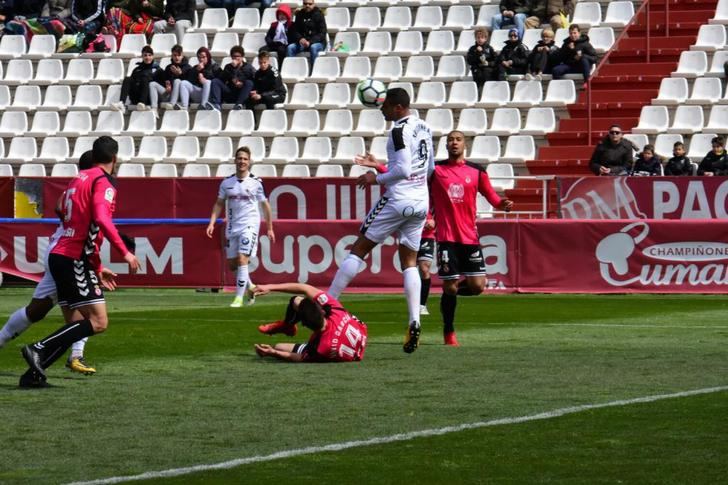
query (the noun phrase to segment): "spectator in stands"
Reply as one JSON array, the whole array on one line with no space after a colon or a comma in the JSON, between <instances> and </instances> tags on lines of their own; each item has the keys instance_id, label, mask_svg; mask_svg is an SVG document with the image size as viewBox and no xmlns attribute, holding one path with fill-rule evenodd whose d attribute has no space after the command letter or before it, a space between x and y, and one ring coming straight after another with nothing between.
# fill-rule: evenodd
<instances>
[{"instance_id":1,"label":"spectator in stands","mask_svg":"<svg viewBox=\"0 0 728 485\"><path fill-rule=\"evenodd\" d=\"M474 32L475 39L475 43L468 51L466 58L467 62L470 67L473 78L477 85L480 92L485 82L495 80L497 76L496 57L495 51L489 43L489 31L483 27L477 27Z\"/></svg>"},{"instance_id":2,"label":"spectator in stands","mask_svg":"<svg viewBox=\"0 0 728 485\"><path fill-rule=\"evenodd\" d=\"M151 41L151 36L153 32L155 22L161 19L164 12L164 0L111 0L109 6L110 7L106 15L106 20L105 33L114 35L117 39L117 44L121 45L121 40L124 34L129 33L146 35L147 41Z\"/></svg>"},{"instance_id":3,"label":"spectator in stands","mask_svg":"<svg viewBox=\"0 0 728 485\"><path fill-rule=\"evenodd\" d=\"M630 171L632 167L633 157L633 152L637 149L630 141L623 138L621 127L615 124L610 127L608 135L598 144L593 153L590 162L590 168L594 174L612 176L627 175Z\"/></svg>"},{"instance_id":4,"label":"spectator in stands","mask_svg":"<svg viewBox=\"0 0 728 485\"><path fill-rule=\"evenodd\" d=\"M227 10L229 19L234 18L237 9L247 7L256 0L205 0L205 2L209 7L216 8L224 8ZM260 10L262 11L269 7L273 4L274 0L257 0L260 5Z\"/></svg>"},{"instance_id":5,"label":"spectator in stands","mask_svg":"<svg viewBox=\"0 0 728 485\"><path fill-rule=\"evenodd\" d=\"M170 64L166 66L164 70L160 69L156 71L155 76L149 87L150 105L153 111L157 113L160 98L165 101L164 106L167 109L172 108L174 104L178 102L180 86L181 81L187 78L188 73L191 68L187 60L183 55L183 49L181 45L174 45L171 51L171 60Z\"/></svg>"},{"instance_id":6,"label":"spectator in stands","mask_svg":"<svg viewBox=\"0 0 728 485\"><path fill-rule=\"evenodd\" d=\"M552 69L553 79L561 79L567 74L571 73L584 75L583 76L586 83L590 76L592 65L596 63L597 55L586 34L582 34L578 25L572 24L569 28L569 35L564 41L558 53L558 57L559 63Z\"/></svg>"},{"instance_id":7,"label":"spectator in stands","mask_svg":"<svg viewBox=\"0 0 728 485\"><path fill-rule=\"evenodd\" d=\"M142 57L142 61L138 62L131 75L125 78L122 84L120 97L120 101L112 105L113 109L124 112L128 104L136 104L137 110L142 111L148 110L150 85L159 66L154 60L154 53L151 47L147 45L143 47L141 53Z\"/></svg>"},{"instance_id":8,"label":"spectator in stands","mask_svg":"<svg viewBox=\"0 0 728 485\"><path fill-rule=\"evenodd\" d=\"M522 43L517 29L514 28L509 31L507 40L497 58L498 80L506 80L507 75L518 74L525 74L527 69L528 63L529 49Z\"/></svg>"},{"instance_id":9,"label":"spectator in stands","mask_svg":"<svg viewBox=\"0 0 728 485\"><path fill-rule=\"evenodd\" d=\"M531 5L531 0L501 0L499 5L500 13L493 16L491 20L491 30L496 30L507 27L514 26L518 32L519 38L523 38L526 18L530 15Z\"/></svg>"},{"instance_id":10,"label":"spectator in stands","mask_svg":"<svg viewBox=\"0 0 728 485\"><path fill-rule=\"evenodd\" d=\"M234 103L234 109L238 110L243 108L253 87L253 79L255 74L255 70L252 65L246 62L244 58L244 49L240 46L233 46L230 50L231 62L224 67L216 79L212 79L210 98L210 102L215 109L221 110L221 104L224 102Z\"/></svg>"},{"instance_id":11,"label":"spectator in stands","mask_svg":"<svg viewBox=\"0 0 728 485\"><path fill-rule=\"evenodd\" d=\"M185 32L192 27L194 20L194 15L196 8L196 0L166 0L165 9L161 20L155 22L153 28L154 33L165 33L170 31L174 31L177 43L182 43Z\"/></svg>"},{"instance_id":12,"label":"spectator in stands","mask_svg":"<svg viewBox=\"0 0 728 485\"><path fill-rule=\"evenodd\" d=\"M41 12L41 17L55 18L60 20L65 23L67 23L71 16L71 0L48 0L45 4ZM72 26L72 23L67 24Z\"/></svg>"},{"instance_id":13,"label":"spectator in stands","mask_svg":"<svg viewBox=\"0 0 728 485\"><path fill-rule=\"evenodd\" d=\"M549 22L554 32L555 32L560 28L565 28L569 26L565 23L565 19L572 18L574 10L574 6L576 0L547 0L546 13Z\"/></svg>"},{"instance_id":14,"label":"spectator in stands","mask_svg":"<svg viewBox=\"0 0 728 485\"><path fill-rule=\"evenodd\" d=\"M662 175L662 161L660 157L655 154L655 150L653 145L647 144L639 154L634 162L630 175L637 176L657 176Z\"/></svg>"},{"instance_id":15,"label":"spectator in stands","mask_svg":"<svg viewBox=\"0 0 728 485\"><path fill-rule=\"evenodd\" d=\"M711 139L712 150L708 152L701 162L698 168L698 175L711 176L724 175L728 175L728 154L725 149L725 140L722 136L718 136Z\"/></svg>"},{"instance_id":16,"label":"spectator in stands","mask_svg":"<svg viewBox=\"0 0 728 485\"><path fill-rule=\"evenodd\" d=\"M295 20L292 29L290 29L288 39L289 43L287 51L287 56L292 57L304 51L310 51L311 67L314 64L319 52L325 49L327 40L327 29L325 17L319 8L314 5L314 0L303 0L303 7L296 12Z\"/></svg>"},{"instance_id":17,"label":"spectator in stands","mask_svg":"<svg viewBox=\"0 0 728 485\"><path fill-rule=\"evenodd\" d=\"M685 155L686 153L684 144L678 141L674 143L673 150L673 157L668 160L664 168L664 175L669 176L688 176L693 174L693 165L689 158Z\"/></svg>"},{"instance_id":18,"label":"spectator in stands","mask_svg":"<svg viewBox=\"0 0 728 485\"><path fill-rule=\"evenodd\" d=\"M259 104L265 104L267 109L273 109L275 105L284 102L286 94L286 89L278 72L274 67L270 65L270 54L267 52L262 52L258 54L259 65L259 69L255 72L253 89L250 93L246 106L248 109L252 109Z\"/></svg>"},{"instance_id":19,"label":"spectator in stands","mask_svg":"<svg viewBox=\"0 0 728 485\"><path fill-rule=\"evenodd\" d=\"M5 21L3 32L12 35L23 35L28 45L34 35L53 35L59 38L64 34L66 27L63 21L57 17L51 17L49 3L42 0L31 0L23 2L17 0L11 1L6 0L0 8L0 12L4 12L0 21ZM61 7L67 11L64 17L67 18L70 14L68 7L69 0L57 0ZM56 1L52 0L55 8ZM73 21L68 24L73 26Z\"/></svg>"},{"instance_id":20,"label":"spectator in stands","mask_svg":"<svg viewBox=\"0 0 728 485\"><path fill-rule=\"evenodd\" d=\"M105 10L106 0L71 0L71 18L75 23L76 28L79 32L94 33L98 33L101 29L105 21Z\"/></svg>"},{"instance_id":21,"label":"spectator in stands","mask_svg":"<svg viewBox=\"0 0 728 485\"><path fill-rule=\"evenodd\" d=\"M202 47L197 50L197 55L198 63L188 71L186 79L174 82L179 82L179 102L175 103L174 108L185 110L189 108L190 100L198 102L201 109L211 110L215 108L209 103L209 99L211 87L211 81L217 77L221 70L218 64L213 61L209 49Z\"/></svg>"},{"instance_id":22,"label":"spectator in stands","mask_svg":"<svg viewBox=\"0 0 728 485\"><path fill-rule=\"evenodd\" d=\"M558 52L558 49L554 41L554 32L549 28L542 30L541 38L529 55L528 62L528 72L525 79L533 79L542 80L542 74L550 74Z\"/></svg>"},{"instance_id":23,"label":"spectator in stands","mask_svg":"<svg viewBox=\"0 0 728 485\"><path fill-rule=\"evenodd\" d=\"M260 49L270 52L276 53L279 65L286 56L291 35L289 31L292 27L292 16L290 6L286 4L281 4L276 11L276 16L277 20L273 22L268 30L265 38L266 46Z\"/></svg>"}]
</instances>

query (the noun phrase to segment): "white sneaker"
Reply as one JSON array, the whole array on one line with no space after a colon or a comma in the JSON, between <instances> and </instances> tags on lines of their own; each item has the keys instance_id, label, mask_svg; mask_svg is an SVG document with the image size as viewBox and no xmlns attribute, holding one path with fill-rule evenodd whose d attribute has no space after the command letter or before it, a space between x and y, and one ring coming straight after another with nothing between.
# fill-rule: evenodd
<instances>
[{"instance_id":1,"label":"white sneaker","mask_svg":"<svg viewBox=\"0 0 728 485\"><path fill-rule=\"evenodd\" d=\"M236 296L232 303L229 306L232 308L239 308L243 306L243 298L241 297Z\"/></svg>"},{"instance_id":2,"label":"white sneaker","mask_svg":"<svg viewBox=\"0 0 728 485\"><path fill-rule=\"evenodd\" d=\"M543 79L542 75L540 74L539 74L535 76L535 80L542 81Z\"/></svg>"},{"instance_id":3,"label":"white sneaker","mask_svg":"<svg viewBox=\"0 0 728 485\"><path fill-rule=\"evenodd\" d=\"M137 103L136 108L137 111L146 111L150 109L146 104L139 102L141 103Z\"/></svg>"},{"instance_id":4,"label":"white sneaker","mask_svg":"<svg viewBox=\"0 0 728 485\"><path fill-rule=\"evenodd\" d=\"M111 104L111 108L114 110L119 111L123 113L125 112L125 107L124 103L120 102L116 102Z\"/></svg>"},{"instance_id":5,"label":"white sneaker","mask_svg":"<svg viewBox=\"0 0 728 485\"><path fill-rule=\"evenodd\" d=\"M175 107L174 106L172 103L164 102L165 103L160 103L160 108L166 110L171 110Z\"/></svg>"},{"instance_id":6,"label":"white sneaker","mask_svg":"<svg viewBox=\"0 0 728 485\"><path fill-rule=\"evenodd\" d=\"M426 306L424 305L420 305L420 315L428 315L430 314Z\"/></svg>"},{"instance_id":7,"label":"white sneaker","mask_svg":"<svg viewBox=\"0 0 728 485\"><path fill-rule=\"evenodd\" d=\"M525 76L525 80L526 80L530 81L534 79L534 76L532 74L528 73L526 73Z\"/></svg>"}]
</instances>

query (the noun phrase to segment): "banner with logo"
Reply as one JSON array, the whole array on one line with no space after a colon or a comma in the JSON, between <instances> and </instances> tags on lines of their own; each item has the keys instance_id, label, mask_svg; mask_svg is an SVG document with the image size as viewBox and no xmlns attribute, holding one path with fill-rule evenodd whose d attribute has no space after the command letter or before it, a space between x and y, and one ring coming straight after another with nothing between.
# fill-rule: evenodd
<instances>
[{"instance_id":1,"label":"banner with logo","mask_svg":"<svg viewBox=\"0 0 728 485\"><path fill-rule=\"evenodd\" d=\"M480 244L485 258L489 292L618 293L644 292L663 293L725 293L728 288L728 222L715 220L658 220L572 221L539 220L527 221L479 221ZM170 224L160 220L143 223L119 223L120 229L135 238L142 271L137 275L128 275L127 267L105 242L101 252L104 263L118 273L121 285L171 287L216 287L235 284L232 273L226 269L221 224L212 239L205 237L206 220ZM357 237L358 223L351 221L304 221L280 220L275 223L276 242L261 231L258 257L252 260L250 267L254 283L302 282L328 288L340 263ZM0 220L0 271L36 280L43 272L42 257L48 237L55 229L55 223L9 222ZM366 259L366 266L351 284L351 289L394 290L402 287L396 240L390 237ZM439 278L433 277L434 286L440 286Z\"/></svg>"},{"instance_id":2,"label":"banner with logo","mask_svg":"<svg viewBox=\"0 0 728 485\"><path fill-rule=\"evenodd\" d=\"M728 219L728 177L599 177L589 176L578 178L561 178L561 212L564 219L673 219L688 220L701 219Z\"/></svg>"}]
</instances>

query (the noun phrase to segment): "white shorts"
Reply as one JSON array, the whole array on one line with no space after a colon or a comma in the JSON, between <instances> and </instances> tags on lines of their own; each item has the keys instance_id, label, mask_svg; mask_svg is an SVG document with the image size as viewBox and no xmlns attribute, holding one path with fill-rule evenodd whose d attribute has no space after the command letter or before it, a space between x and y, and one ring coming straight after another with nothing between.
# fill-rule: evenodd
<instances>
[{"instance_id":1,"label":"white shorts","mask_svg":"<svg viewBox=\"0 0 728 485\"><path fill-rule=\"evenodd\" d=\"M232 259L241 254L250 257L256 254L258 243L258 235L257 228L249 226L239 233L228 237L226 241L226 253L227 259Z\"/></svg>"},{"instance_id":2,"label":"white shorts","mask_svg":"<svg viewBox=\"0 0 728 485\"><path fill-rule=\"evenodd\" d=\"M428 201L393 200L383 196L370 211L360 227L360 233L370 240L376 243L382 243L389 236L395 234L399 239L399 243L414 251L418 251L420 247L420 242L428 208Z\"/></svg>"},{"instance_id":3,"label":"white shorts","mask_svg":"<svg viewBox=\"0 0 728 485\"><path fill-rule=\"evenodd\" d=\"M47 269L42 278L38 283L34 291L32 298L35 299L44 299L50 297L53 301L55 305L57 302L57 290L55 281L52 276L50 271Z\"/></svg>"}]
</instances>

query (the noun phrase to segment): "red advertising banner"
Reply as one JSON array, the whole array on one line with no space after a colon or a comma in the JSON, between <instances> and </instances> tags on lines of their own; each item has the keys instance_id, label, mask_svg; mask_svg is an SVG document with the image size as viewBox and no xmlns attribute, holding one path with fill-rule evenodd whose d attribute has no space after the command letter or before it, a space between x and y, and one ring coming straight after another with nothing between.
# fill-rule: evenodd
<instances>
[{"instance_id":1,"label":"red advertising banner","mask_svg":"<svg viewBox=\"0 0 728 485\"><path fill-rule=\"evenodd\" d=\"M578 178L561 178L561 210L563 218L568 219L712 219L728 219L728 177L603 177L589 176Z\"/></svg>"},{"instance_id":2,"label":"red advertising banner","mask_svg":"<svg viewBox=\"0 0 728 485\"><path fill-rule=\"evenodd\" d=\"M728 288L728 222L716 220L664 221L652 220L578 221L528 220L481 221L478 225L489 280L487 292L678 293L725 293ZM121 285L172 287L215 287L234 284L232 274L225 269L220 228L212 240L204 235L205 222L201 220L179 224L120 224L122 230L135 238L143 272L134 276L127 275L127 268L105 243L102 252L103 262L119 274ZM351 221L304 221L278 220L276 224L277 242L271 243L265 235L261 235L259 256L251 262L252 279L257 283L299 281L327 288L357 234L358 223ZM51 223L4 223L0 224L0 271L36 279L43 271L41 256L55 225ZM389 238L367 258L365 268L352 283L351 288L391 289L401 288L402 282L394 238Z\"/></svg>"},{"instance_id":3,"label":"red advertising banner","mask_svg":"<svg viewBox=\"0 0 728 485\"><path fill-rule=\"evenodd\" d=\"M0 217L14 217L14 178L8 177L0 177Z\"/></svg>"}]
</instances>

